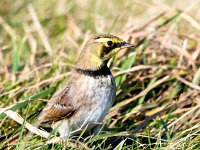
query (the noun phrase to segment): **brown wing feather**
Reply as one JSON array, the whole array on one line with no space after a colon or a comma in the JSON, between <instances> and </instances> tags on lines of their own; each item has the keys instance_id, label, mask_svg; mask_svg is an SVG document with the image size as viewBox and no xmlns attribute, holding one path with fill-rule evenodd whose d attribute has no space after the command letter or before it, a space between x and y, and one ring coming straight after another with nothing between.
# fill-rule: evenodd
<instances>
[{"instance_id":1,"label":"brown wing feather","mask_svg":"<svg viewBox=\"0 0 200 150\"><path fill-rule=\"evenodd\" d=\"M66 88L62 89L54 94L45 107L34 124L37 128L41 123L48 122L52 122L60 120L68 116L76 110L71 102L71 98L70 98L68 93L69 91L69 87L64 87Z\"/></svg>"}]
</instances>

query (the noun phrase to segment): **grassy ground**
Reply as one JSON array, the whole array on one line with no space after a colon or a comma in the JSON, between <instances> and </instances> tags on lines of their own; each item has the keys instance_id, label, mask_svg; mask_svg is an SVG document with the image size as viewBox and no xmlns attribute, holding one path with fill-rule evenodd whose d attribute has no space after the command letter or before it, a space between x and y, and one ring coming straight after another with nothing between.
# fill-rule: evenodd
<instances>
[{"instance_id":1,"label":"grassy ground","mask_svg":"<svg viewBox=\"0 0 200 150\"><path fill-rule=\"evenodd\" d=\"M19 131L21 135L15 148L20 149L20 145L25 142L28 147L34 148L39 147L43 149L81 148L86 149L189 149L198 149L200 145L200 44L200 0L192 1L191 0L177 1L168 0L118 1L66 0L25 0L0 0L0 109L0 138L6 135L13 135ZM43 108L45 103L58 88L68 81L70 73L78 54L86 41L92 34L109 33L119 36L137 46L136 47L119 53L110 63L115 79L117 86L117 91L116 102L106 117L103 131L98 135L94 136L90 136L84 139L78 138L70 139L67 143L47 144L50 140L35 135L29 140L24 139L23 133L25 122L21 121L22 126L13 120L20 121L21 117L25 119L31 114ZM7 145L9 140L9 136L0 143L0 149ZM14 110L2 113L3 107ZM20 116L15 116L14 112L17 112ZM32 123L34 119L27 120Z\"/></svg>"}]
</instances>

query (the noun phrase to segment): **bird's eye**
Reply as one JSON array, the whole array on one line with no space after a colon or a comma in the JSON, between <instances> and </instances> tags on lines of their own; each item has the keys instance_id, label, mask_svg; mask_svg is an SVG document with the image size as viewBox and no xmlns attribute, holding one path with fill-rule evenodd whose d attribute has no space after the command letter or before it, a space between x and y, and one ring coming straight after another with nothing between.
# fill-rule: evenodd
<instances>
[{"instance_id":1,"label":"bird's eye","mask_svg":"<svg viewBox=\"0 0 200 150\"><path fill-rule=\"evenodd\" d=\"M107 42L108 46L112 46L113 44L113 42L111 41L109 41Z\"/></svg>"}]
</instances>

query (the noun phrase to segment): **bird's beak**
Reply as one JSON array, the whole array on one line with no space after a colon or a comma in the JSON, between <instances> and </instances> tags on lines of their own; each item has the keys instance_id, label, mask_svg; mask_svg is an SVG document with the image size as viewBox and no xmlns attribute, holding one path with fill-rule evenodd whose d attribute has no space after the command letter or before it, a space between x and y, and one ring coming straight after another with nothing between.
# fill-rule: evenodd
<instances>
[{"instance_id":1,"label":"bird's beak","mask_svg":"<svg viewBox=\"0 0 200 150\"><path fill-rule=\"evenodd\" d=\"M121 48L121 49L126 48L134 47L134 45L127 43L126 43L122 45Z\"/></svg>"}]
</instances>

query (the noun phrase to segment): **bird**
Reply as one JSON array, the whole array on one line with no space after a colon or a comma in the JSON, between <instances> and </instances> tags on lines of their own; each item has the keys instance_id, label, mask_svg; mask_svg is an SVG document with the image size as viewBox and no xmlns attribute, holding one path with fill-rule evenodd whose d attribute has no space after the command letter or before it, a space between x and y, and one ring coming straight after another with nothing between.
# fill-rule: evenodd
<instances>
[{"instance_id":1,"label":"bird","mask_svg":"<svg viewBox=\"0 0 200 150\"><path fill-rule=\"evenodd\" d=\"M70 136L74 135L78 133L84 129L90 130L96 127L102 123L107 113L113 104L115 100L116 92L116 87L113 75L107 65L108 62L119 50L132 47L133 45L126 42L120 38L116 36L112 35L103 34L101 35L96 35L90 38L86 43L81 51L74 68L73 68L70 79L67 85L64 86L56 92L55 92L39 115L37 119L33 125L38 128L42 124L47 123L51 123L51 127L57 130L59 134L61 139L66 139Z\"/></svg>"}]
</instances>

